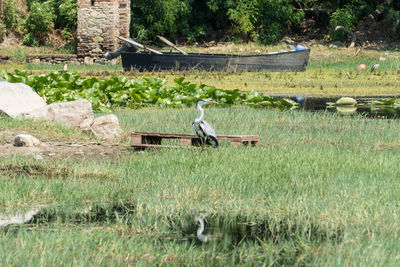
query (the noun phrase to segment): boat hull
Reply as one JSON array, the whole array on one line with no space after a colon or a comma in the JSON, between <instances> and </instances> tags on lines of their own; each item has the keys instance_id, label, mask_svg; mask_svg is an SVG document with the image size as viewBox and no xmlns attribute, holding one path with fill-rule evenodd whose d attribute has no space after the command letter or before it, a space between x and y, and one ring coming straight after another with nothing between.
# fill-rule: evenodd
<instances>
[{"instance_id":1,"label":"boat hull","mask_svg":"<svg viewBox=\"0 0 400 267\"><path fill-rule=\"evenodd\" d=\"M288 71L305 71L309 59L310 49L303 50L283 52L259 55L240 55L218 54L198 54L192 53L185 55L178 53L164 53L161 55L150 53L144 53L122 52L121 55L123 68L126 72L135 69L141 71L176 70L186 70L195 69L209 71L218 71L222 70L229 71L260 71L265 70Z\"/></svg>"}]
</instances>

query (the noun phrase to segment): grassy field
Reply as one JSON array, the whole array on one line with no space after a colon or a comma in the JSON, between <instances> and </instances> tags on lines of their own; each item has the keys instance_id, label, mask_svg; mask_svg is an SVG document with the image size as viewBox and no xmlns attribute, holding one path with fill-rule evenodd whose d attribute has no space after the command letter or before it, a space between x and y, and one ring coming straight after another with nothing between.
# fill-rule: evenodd
<instances>
[{"instance_id":1,"label":"grassy field","mask_svg":"<svg viewBox=\"0 0 400 267\"><path fill-rule=\"evenodd\" d=\"M59 265L140 266L169 265L218 266L241 265L245 266L322 265L398 266L400 262L399 169L400 148L399 119L373 119L359 115L345 116L330 112L284 111L233 106L224 108L211 107L206 109L205 119L213 125L218 134L256 134L261 138L258 147L234 147L223 141L218 149L209 148L203 153L198 149L161 149L138 151L129 148L129 134L133 131L192 133L191 122L198 116L196 108L144 108L136 110L119 109L115 111L125 135L118 140L107 142L57 123L25 120L19 121L0 116L0 224L3 218L35 209L40 210L27 224L0 227L0 262L6 266L50 266ZM138 79L142 75L169 79L184 75L189 82L203 83L221 88L247 90L255 89L275 94L350 95L398 95L400 84L398 76L400 52L363 49L356 57L355 50L342 48L334 49L314 45L308 70L301 73L282 72L240 73L176 72L142 73L121 71L121 66L67 66L71 70L89 76L108 77L116 74ZM283 45L272 47L226 45L207 48L191 47L187 51L220 51L224 49L234 53L260 53L282 49ZM14 136L21 133L31 133L45 144L40 148L29 150L12 146ZM0 71L27 70L33 73L47 73L64 67L15 63L11 65L0 65ZM364 62L368 67L377 62L381 65L375 73L356 73L357 65ZM197 238L198 217L204 217L206 244Z\"/></svg>"},{"instance_id":2,"label":"grassy field","mask_svg":"<svg viewBox=\"0 0 400 267\"><path fill-rule=\"evenodd\" d=\"M400 187L396 186L400 171L398 165L400 143L398 137L399 121L369 119L361 116L344 117L331 113L314 113L299 111L278 111L235 107L206 109L206 119L213 124L219 134L260 134L260 146L235 148L223 142L219 149L208 149L203 154L197 149L168 149L137 152L128 150L128 138L114 144L121 148L120 153L105 157L98 155L82 161L78 156L66 160L62 155L44 156L42 161L32 157L10 156L0 160L0 207L2 213L10 214L42 205L42 210L31 223L23 226L10 226L0 231L0 261L6 265L24 265L28 262L33 265L168 265L223 265L232 264L255 265L374 265L397 266L399 262L399 204ZM152 109L120 110L116 113L124 130L191 133L191 122L198 113L193 109ZM48 142L61 139L65 133L82 142L98 141L66 127L42 122L22 121L17 122L3 118L0 122L0 129L6 129L10 137L22 130L35 133L38 138ZM209 236L212 241L202 244L196 237L197 224L194 217L201 215L205 216L206 228L204 234ZM2 138L4 144L11 140Z\"/></svg>"}]
</instances>

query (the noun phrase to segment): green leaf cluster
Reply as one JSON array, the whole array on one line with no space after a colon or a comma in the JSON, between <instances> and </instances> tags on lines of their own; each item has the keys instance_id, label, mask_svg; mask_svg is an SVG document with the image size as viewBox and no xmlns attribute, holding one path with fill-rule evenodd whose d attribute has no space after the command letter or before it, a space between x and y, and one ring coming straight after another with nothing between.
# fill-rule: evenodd
<instances>
[{"instance_id":1,"label":"green leaf cluster","mask_svg":"<svg viewBox=\"0 0 400 267\"><path fill-rule=\"evenodd\" d=\"M3 41L7 33L11 31L15 33L15 34L19 36L23 34L24 30L24 25L25 21L23 18L23 14L15 0L4 0L0 5L0 42Z\"/></svg>"},{"instance_id":2,"label":"green leaf cluster","mask_svg":"<svg viewBox=\"0 0 400 267\"><path fill-rule=\"evenodd\" d=\"M238 89L226 90L219 89L215 87L202 84L198 85L185 81L185 77L181 77L174 79L174 84L168 85L166 80L158 78L143 77L142 79L129 79L123 76L115 76L110 79L104 80L100 80L96 78L85 78L79 74L63 71L57 71L49 74L35 75L29 75L28 72L16 70L15 73L0 73L0 77L4 78L6 81L14 83L25 83L34 89L48 104L56 102L72 101L80 99L86 99L91 102L94 110L99 111L109 111L116 107L122 107L135 108L153 105L178 108L195 104L198 100L207 98L217 101L219 105L224 106L242 104L259 108L266 107L270 108L287 109L295 108L299 105L292 100L268 96L254 90L249 93L240 92Z\"/></svg>"},{"instance_id":3,"label":"green leaf cluster","mask_svg":"<svg viewBox=\"0 0 400 267\"><path fill-rule=\"evenodd\" d=\"M27 18L26 23L27 34L24 39L24 43L28 45L44 44L46 39L51 32L54 28L54 21L56 17L53 9L49 2L45 2L33 1L29 7L30 14Z\"/></svg>"},{"instance_id":4,"label":"green leaf cluster","mask_svg":"<svg viewBox=\"0 0 400 267\"><path fill-rule=\"evenodd\" d=\"M330 20L331 28L331 35L333 40L341 41L345 41L346 39L347 33L343 31L342 30L338 31L335 30L336 26L342 26L350 30L351 31L353 31L356 23L357 23L358 19L356 14L352 6L347 6L347 7L340 9L336 10L332 15Z\"/></svg>"},{"instance_id":5,"label":"green leaf cluster","mask_svg":"<svg viewBox=\"0 0 400 267\"><path fill-rule=\"evenodd\" d=\"M245 102L248 106L256 108L264 108L268 107L273 108L277 108L281 110L298 108L296 107L300 106L294 101L290 99L284 98L279 98L271 96L266 95L255 90L251 90L250 93L245 96Z\"/></svg>"}]
</instances>

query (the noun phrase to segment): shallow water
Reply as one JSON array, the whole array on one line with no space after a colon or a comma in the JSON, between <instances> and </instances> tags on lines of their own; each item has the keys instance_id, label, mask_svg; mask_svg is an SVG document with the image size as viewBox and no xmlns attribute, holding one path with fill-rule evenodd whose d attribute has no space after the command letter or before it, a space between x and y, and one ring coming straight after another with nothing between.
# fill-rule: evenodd
<instances>
[{"instance_id":1,"label":"shallow water","mask_svg":"<svg viewBox=\"0 0 400 267\"><path fill-rule=\"evenodd\" d=\"M223 246L234 247L244 242L257 243L269 241L276 243L297 241L301 239L317 243L330 242L334 244L340 243L343 237L343 231L339 229L333 231L325 229L319 225L310 224L306 226L283 220L277 224L265 220L254 222L242 217L233 218L228 219L224 217L215 216L210 218L204 217L202 224L197 218L187 218L187 222L182 226L171 230L176 233L175 239L179 239L179 236L183 237L183 241L198 245L213 244L219 244Z\"/></svg>"},{"instance_id":2,"label":"shallow water","mask_svg":"<svg viewBox=\"0 0 400 267\"><path fill-rule=\"evenodd\" d=\"M290 97L294 100L300 104L300 108L305 110L312 111L325 111L336 112L342 115L355 115L359 114L367 117L379 119L389 118L394 119L400 118L400 106L394 106L376 105L370 104L370 99L378 99L376 98L362 98L356 99L359 105L353 106L331 106L327 103L334 103L340 98L336 97L327 98L317 97ZM385 98L385 100L389 100L391 98ZM379 98L380 101L383 98Z\"/></svg>"}]
</instances>

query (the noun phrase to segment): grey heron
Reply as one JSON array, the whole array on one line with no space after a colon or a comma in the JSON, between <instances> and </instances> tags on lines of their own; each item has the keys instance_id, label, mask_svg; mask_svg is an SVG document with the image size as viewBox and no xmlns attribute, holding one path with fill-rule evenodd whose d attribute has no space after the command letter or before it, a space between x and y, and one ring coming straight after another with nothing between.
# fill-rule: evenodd
<instances>
[{"instance_id":1,"label":"grey heron","mask_svg":"<svg viewBox=\"0 0 400 267\"><path fill-rule=\"evenodd\" d=\"M373 72L381 65L377 63L375 64L371 67L371 72Z\"/></svg>"},{"instance_id":2,"label":"grey heron","mask_svg":"<svg viewBox=\"0 0 400 267\"><path fill-rule=\"evenodd\" d=\"M195 217L195 220L200 224L196 234L198 239L204 243L209 241L209 238L207 236L203 235L204 229L204 216L199 216L201 217Z\"/></svg>"},{"instance_id":3,"label":"grey heron","mask_svg":"<svg viewBox=\"0 0 400 267\"><path fill-rule=\"evenodd\" d=\"M204 116L204 111L202 107L203 105L213 103L217 103L214 101L203 99L199 100L197 104L197 108L200 113L200 117L196 118L192 125L195 133L196 135L200 140L202 148L202 152L203 151L206 144L210 145L215 148L219 147L218 146L218 142L215 131L211 125L205 121L203 120Z\"/></svg>"}]
</instances>

